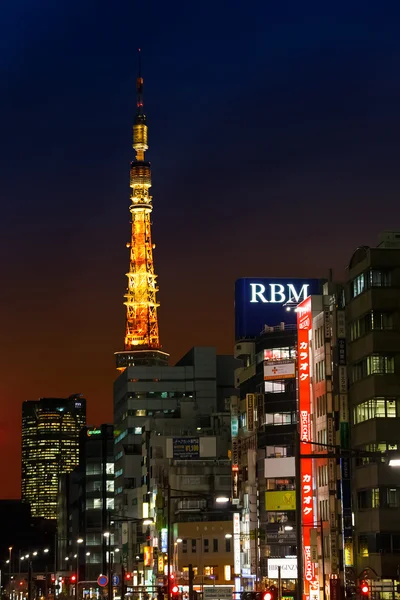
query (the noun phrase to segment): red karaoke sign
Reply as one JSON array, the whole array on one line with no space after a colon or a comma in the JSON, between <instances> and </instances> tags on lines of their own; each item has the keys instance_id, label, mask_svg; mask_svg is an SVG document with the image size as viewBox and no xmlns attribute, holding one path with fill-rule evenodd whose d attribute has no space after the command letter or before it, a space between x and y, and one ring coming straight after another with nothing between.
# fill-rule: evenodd
<instances>
[{"instance_id":1,"label":"red karaoke sign","mask_svg":"<svg viewBox=\"0 0 400 600\"><path fill-rule=\"evenodd\" d=\"M310 413L311 407L310 378L310 363L309 332L312 328L311 296L298 305L297 310L298 345L298 371L299 405L300 447L301 454L311 454L311 443ZM301 458L300 463L301 503L303 542L304 570L304 582L303 599L309 598L311 590L318 589L318 583L315 572L315 564L311 562L310 531L314 525L313 486L312 476L313 472L312 458Z\"/></svg>"}]
</instances>

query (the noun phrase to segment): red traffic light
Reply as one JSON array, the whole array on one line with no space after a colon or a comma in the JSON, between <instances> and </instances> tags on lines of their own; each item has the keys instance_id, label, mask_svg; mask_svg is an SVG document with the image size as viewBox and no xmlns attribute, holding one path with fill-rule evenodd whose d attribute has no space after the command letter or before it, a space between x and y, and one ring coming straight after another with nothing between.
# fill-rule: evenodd
<instances>
[{"instance_id":1,"label":"red traffic light","mask_svg":"<svg viewBox=\"0 0 400 600\"><path fill-rule=\"evenodd\" d=\"M170 574L170 580L174 580L175 578L174 574Z\"/></svg>"},{"instance_id":2,"label":"red traffic light","mask_svg":"<svg viewBox=\"0 0 400 600\"><path fill-rule=\"evenodd\" d=\"M266 591L263 595L263 600L272 600L273 598L273 596L271 592L270 591Z\"/></svg>"},{"instance_id":3,"label":"red traffic light","mask_svg":"<svg viewBox=\"0 0 400 600\"><path fill-rule=\"evenodd\" d=\"M362 582L361 587L361 593L364 595L368 595L370 590L368 583L364 582Z\"/></svg>"},{"instance_id":4,"label":"red traffic light","mask_svg":"<svg viewBox=\"0 0 400 600\"><path fill-rule=\"evenodd\" d=\"M77 577L75 576L77 575L72 575L71 578L71 582L76 582Z\"/></svg>"},{"instance_id":5,"label":"red traffic light","mask_svg":"<svg viewBox=\"0 0 400 600\"><path fill-rule=\"evenodd\" d=\"M173 586L172 591L173 594L177 594L179 593L179 589L178 586L174 585L176 586Z\"/></svg>"},{"instance_id":6,"label":"red traffic light","mask_svg":"<svg viewBox=\"0 0 400 600\"><path fill-rule=\"evenodd\" d=\"M131 579L131 575L130 573L126 573L125 578L127 579L125 580L129 580Z\"/></svg>"}]
</instances>

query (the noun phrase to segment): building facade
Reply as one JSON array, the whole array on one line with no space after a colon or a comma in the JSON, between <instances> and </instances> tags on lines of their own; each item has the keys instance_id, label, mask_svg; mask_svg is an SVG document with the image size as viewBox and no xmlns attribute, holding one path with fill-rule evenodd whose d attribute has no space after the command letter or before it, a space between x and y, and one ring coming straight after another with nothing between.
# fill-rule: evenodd
<instances>
[{"instance_id":1,"label":"building facade","mask_svg":"<svg viewBox=\"0 0 400 600\"><path fill-rule=\"evenodd\" d=\"M165 528L165 505L160 506L160 498L166 497L166 486L189 495L198 489L207 499L218 493L230 494L230 432L229 399L234 390L234 368L237 363L231 356L217 356L214 348L195 347L173 367L148 366L127 367L115 383L114 406L115 430L115 492L116 514L121 522L126 518L126 522L120 529L120 541L126 568L137 572L137 580L149 584L161 576L155 556L167 553L160 550L160 535L155 532ZM175 505L171 508L171 530L177 511L186 512ZM149 563L144 546L152 546L152 557ZM189 445L198 449L186 453L178 449L185 446ZM194 498L198 511L203 512L199 498ZM156 543L146 544L146 538L150 535ZM151 522L152 532L148 531L147 520Z\"/></svg>"},{"instance_id":2,"label":"building facade","mask_svg":"<svg viewBox=\"0 0 400 600\"><path fill-rule=\"evenodd\" d=\"M32 517L43 517L49 519L56 519L57 513L57 499L59 479L62 474L69 473L77 466L79 459L79 434L86 421L86 400L80 395L73 395L66 399L48 398L24 402L22 406L22 500L31 506Z\"/></svg>"},{"instance_id":3,"label":"building facade","mask_svg":"<svg viewBox=\"0 0 400 600\"><path fill-rule=\"evenodd\" d=\"M370 451L380 453L398 453L400 448L400 407L399 400L400 378L400 232L390 232L383 235L377 248L361 247L356 250L351 258L348 269L346 316L347 320L348 345L349 405L352 423L351 434L351 446L356 451ZM354 459L353 496L355 549L354 556L355 570L358 577L365 572L372 583L373 592L381 592L381 597L392 597L395 581L399 579L400 539L400 478L396 468L390 467L387 460L374 457L360 456Z\"/></svg>"},{"instance_id":4,"label":"building facade","mask_svg":"<svg viewBox=\"0 0 400 600\"><path fill-rule=\"evenodd\" d=\"M108 573L111 552L118 563L118 554L114 551L114 444L113 425L103 424L98 427L84 427L81 431L79 441L79 465L72 473L62 478L60 484L58 521L58 560L59 570L63 572L68 571L78 576L78 581L85 582L85 590L97 586L97 578L102 573Z\"/></svg>"},{"instance_id":5,"label":"building facade","mask_svg":"<svg viewBox=\"0 0 400 600\"><path fill-rule=\"evenodd\" d=\"M274 579L273 567L286 557L296 557L296 537L295 524L296 518L294 445L297 422L296 368L296 348L297 334L295 325L282 323L276 327L269 327L253 342L244 340L236 343L235 354L247 366L236 371L237 383L241 393L236 401L238 417L238 467L232 473L234 483L237 472L240 484L238 493L234 492L234 500L237 504L240 515L240 574L241 588L252 589L259 582L266 584ZM294 587L295 571L286 585Z\"/></svg>"}]
</instances>

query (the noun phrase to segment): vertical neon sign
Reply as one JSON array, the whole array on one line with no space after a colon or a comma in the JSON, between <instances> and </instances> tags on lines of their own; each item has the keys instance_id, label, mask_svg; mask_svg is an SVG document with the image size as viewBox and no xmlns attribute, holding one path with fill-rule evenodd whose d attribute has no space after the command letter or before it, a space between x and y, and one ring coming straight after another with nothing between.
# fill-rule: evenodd
<instances>
[{"instance_id":1,"label":"vertical neon sign","mask_svg":"<svg viewBox=\"0 0 400 600\"><path fill-rule=\"evenodd\" d=\"M309 332L312 328L311 296L298 305L297 310L298 344L298 371L299 405L300 447L300 454L311 454L312 447L311 442L310 412L311 406L310 381L310 361ZM311 596L311 591L319 588L316 580L314 564L311 560L310 532L314 525L313 488L313 466L311 458L301 458L300 465L301 505L303 541L304 571L304 583L303 596L305 600Z\"/></svg>"}]
</instances>

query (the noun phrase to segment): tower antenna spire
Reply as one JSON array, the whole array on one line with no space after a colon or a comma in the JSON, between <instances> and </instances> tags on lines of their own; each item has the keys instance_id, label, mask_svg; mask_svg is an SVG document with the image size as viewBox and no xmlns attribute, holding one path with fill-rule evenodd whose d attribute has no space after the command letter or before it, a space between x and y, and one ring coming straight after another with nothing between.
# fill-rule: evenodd
<instances>
[{"instance_id":1,"label":"tower antenna spire","mask_svg":"<svg viewBox=\"0 0 400 600\"><path fill-rule=\"evenodd\" d=\"M138 116L143 114L143 85L144 81L141 72L141 50L142 49L138 48L138 75L136 81L137 103L137 114Z\"/></svg>"}]
</instances>

